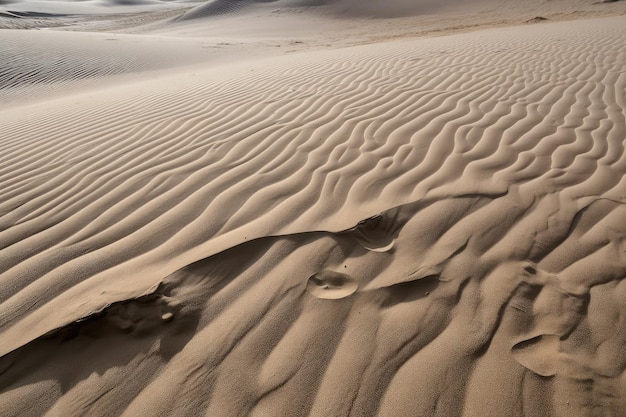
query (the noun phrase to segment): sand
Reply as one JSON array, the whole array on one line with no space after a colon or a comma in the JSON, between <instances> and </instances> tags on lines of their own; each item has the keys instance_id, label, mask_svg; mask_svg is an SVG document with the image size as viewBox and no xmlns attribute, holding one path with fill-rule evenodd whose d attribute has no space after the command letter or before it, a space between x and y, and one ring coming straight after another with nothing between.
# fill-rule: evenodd
<instances>
[{"instance_id":1,"label":"sand","mask_svg":"<svg viewBox=\"0 0 626 417\"><path fill-rule=\"evenodd\" d=\"M0 9L0 416L462 416L626 416L626 2L555 1L312 1L280 0L275 2L222 0L194 3L147 1L2 1Z\"/></svg>"}]
</instances>

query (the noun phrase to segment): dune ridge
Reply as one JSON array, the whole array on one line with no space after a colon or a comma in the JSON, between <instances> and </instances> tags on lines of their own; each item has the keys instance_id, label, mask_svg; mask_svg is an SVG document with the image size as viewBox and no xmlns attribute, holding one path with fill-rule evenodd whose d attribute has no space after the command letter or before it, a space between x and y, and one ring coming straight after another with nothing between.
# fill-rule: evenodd
<instances>
[{"instance_id":1,"label":"dune ridge","mask_svg":"<svg viewBox=\"0 0 626 417\"><path fill-rule=\"evenodd\" d=\"M625 414L623 293L626 270L626 155L626 90L625 17L496 29L438 38L406 40L207 67L206 58L184 61L159 77L3 109L0 116L0 415L182 415L321 416L491 416ZM51 75L35 70L35 78L15 79L36 58L14 54L8 72L0 73L0 85L26 84L31 88L85 77L74 54ZM96 78L164 65L160 62L135 64L129 53L113 71L96 62Z\"/></svg>"}]
</instances>

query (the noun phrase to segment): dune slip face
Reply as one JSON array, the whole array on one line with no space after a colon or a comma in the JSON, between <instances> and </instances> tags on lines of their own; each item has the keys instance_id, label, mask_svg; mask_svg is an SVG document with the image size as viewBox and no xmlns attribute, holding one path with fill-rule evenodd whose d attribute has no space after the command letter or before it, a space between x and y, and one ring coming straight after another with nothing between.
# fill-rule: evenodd
<instances>
[{"instance_id":1,"label":"dune slip face","mask_svg":"<svg viewBox=\"0 0 626 417\"><path fill-rule=\"evenodd\" d=\"M0 415L5 416L521 416L626 416L626 103L626 16L606 18L489 29L470 33L244 59L211 65L211 55L198 55L204 43L168 37L95 34L73 51L64 40L93 34L59 32L46 39L40 53L62 52L69 59L40 70L36 64L37 49L19 55L18 46L36 38L6 31L12 43L0 51L10 64L0 74L0 93L8 97L0 111ZM190 10L195 21L224 1ZM119 42L121 53L106 60L110 42ZM116 77L150 70L147 77ZM21 99L36 94L35 104Z\"/></svg>"}]
</instances>

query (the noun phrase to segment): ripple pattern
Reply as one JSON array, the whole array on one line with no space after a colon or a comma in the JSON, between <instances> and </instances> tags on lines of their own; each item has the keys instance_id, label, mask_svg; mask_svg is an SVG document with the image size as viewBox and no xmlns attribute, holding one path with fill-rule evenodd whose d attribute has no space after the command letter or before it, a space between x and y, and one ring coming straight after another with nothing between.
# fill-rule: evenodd
<instances>
[{"instance_id":1,"label":"ripple pattern","mask_svg":"<svg viewBox=\"0 0 626 417\"><path fill-rule=\"evenodd\" d=\"M101 312L113 321L89 321L69 341L100 358L95 366L109 371L73 379L41 363L41 382L25 391L26 382L12 382L21 368L0 374L0 395L25 406L34 393L50 399L34 406L39 414L104 413L131 415L293 416L293 409L310 416L509 415L586 415L601 406L615 415L624 414L624 356L620 347L625 305L620 297L626 272L626 62L624 17L495 30L455 36L399 42L294 56L261 64L166 77L123 91L104 94L95 101L0 112L0 355L0 370L45 346L53 357L64 360L59 340L71 324ZM126 357L99 356L95 352L130 342ZM150 294L160 301L153 307L129 307L126 303ZM100 344L89 344L89 326L107 329ZM123 404L115 400L120 390L132 393ZM128 342L124 331L146 335Z\"/></svg>"}]
</instances>

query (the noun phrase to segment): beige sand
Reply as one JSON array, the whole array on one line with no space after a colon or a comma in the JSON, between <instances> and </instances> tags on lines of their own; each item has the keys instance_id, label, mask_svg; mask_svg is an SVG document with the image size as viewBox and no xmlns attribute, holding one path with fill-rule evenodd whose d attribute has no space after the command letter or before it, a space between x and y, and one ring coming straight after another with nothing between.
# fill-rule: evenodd
<instances>
[{"instance_id":1,"label":"beige sand","mask_svg":"<svg viewBox=\"0 0 626 417\"><path fill-rule=\"evenodd\" d=\"M626 66L626 2L549 1L405 2L245 2L217 0L205 3L133 2L38 2L35 16L26 2L0 2L0 164L0 416L621 416L626 415Z\"/></svg>"}]
</instances>

